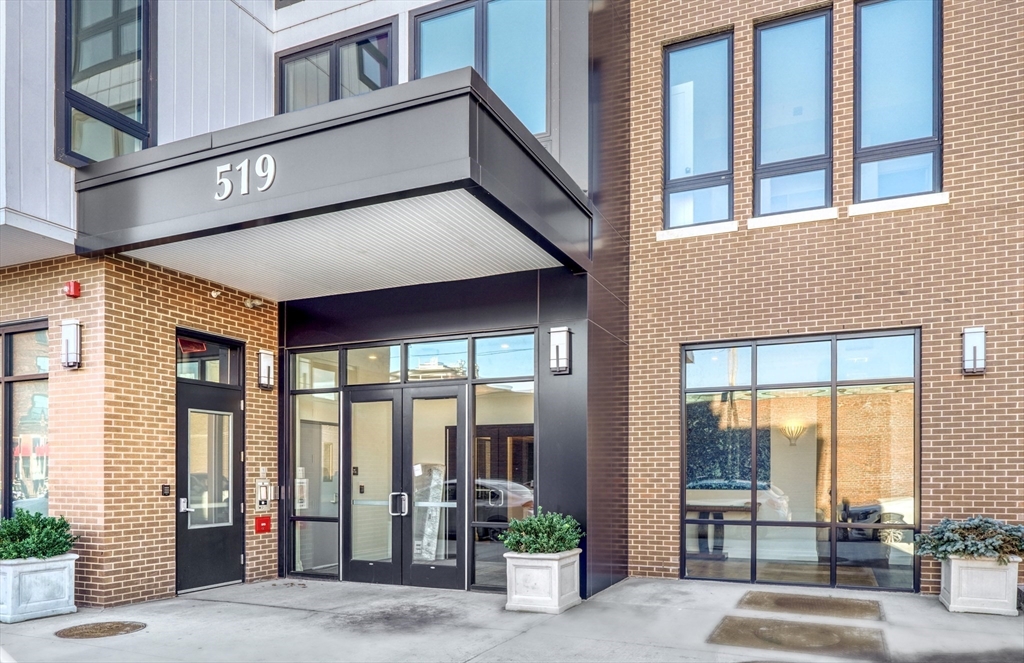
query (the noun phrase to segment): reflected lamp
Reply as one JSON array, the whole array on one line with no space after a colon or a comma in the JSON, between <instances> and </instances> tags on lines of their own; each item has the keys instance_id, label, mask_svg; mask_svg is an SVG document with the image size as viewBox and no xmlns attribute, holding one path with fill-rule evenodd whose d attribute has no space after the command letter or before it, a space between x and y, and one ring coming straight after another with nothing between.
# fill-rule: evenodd
<instances>
[{"instance_id":1,"label":"reflected lamp","mask_svg":"<svg viewBox=\"0 0 1024 663\"><path fill-rule=\"evenodd\" d=\"M785 437L789 440L791 446L796 446L796 440L806 432L807 426L804 422L797 420L793 420L787 422L780 427L780 430Z\"/></svg>"}]
</instances>

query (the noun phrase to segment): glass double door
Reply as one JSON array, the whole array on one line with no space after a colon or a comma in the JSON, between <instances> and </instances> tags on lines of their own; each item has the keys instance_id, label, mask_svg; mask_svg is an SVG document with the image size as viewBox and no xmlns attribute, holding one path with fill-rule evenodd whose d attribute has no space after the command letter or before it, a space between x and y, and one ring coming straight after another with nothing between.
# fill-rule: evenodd
<instances>
[{"instance_id":1,"label":"glass double door","mask_svg":"<svg viewBox=\"0 0 1024 663\"><path fill-rule=\"evenodd\" d=\"M465 589L465 504L462 459L465 455L466 386L349 390L344 396L343 481L343 580Z\"/></svg>"}]
</instances>

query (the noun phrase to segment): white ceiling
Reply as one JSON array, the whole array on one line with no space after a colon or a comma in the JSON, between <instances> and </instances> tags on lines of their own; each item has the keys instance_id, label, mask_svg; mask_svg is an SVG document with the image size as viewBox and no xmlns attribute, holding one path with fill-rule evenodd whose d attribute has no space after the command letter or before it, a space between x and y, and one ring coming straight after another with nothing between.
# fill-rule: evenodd
<instances>
[{"instance_id":1,"label":"white ceiling","mask_svg":"<svg viewBox=\"0 0 1024 663\"><path fill-rule=\"evenodd\" d=\"M0 268L65 255L75 254L74 245L69 242L65 242L0 222Z\"/></svg>"},{"instance_id":2,"label":"white ceiling","mask_svg":"<svg viewBox=\"0 0 1024 663\"><path fill-rule=\"evenodd\" d=\"M465 190L455 190L266 225L126 252L130 256L276 301L283 301L420 284L461 280L506 273L554 267L561 264Z\"/></svg>"}]
</instances>

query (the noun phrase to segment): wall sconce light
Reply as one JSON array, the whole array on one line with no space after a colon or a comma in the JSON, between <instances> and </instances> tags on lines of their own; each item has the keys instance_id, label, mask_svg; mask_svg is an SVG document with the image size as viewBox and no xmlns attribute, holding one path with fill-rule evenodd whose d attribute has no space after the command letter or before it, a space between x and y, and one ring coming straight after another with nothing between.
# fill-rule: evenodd
<instances>
[{"instance_id":1,"label":"wall sconce light","mask_svg":"<svg viewBox=\"0 0 1024 663\"><path fill-rule=\"evenodd\" d=\"M980 374L985 372L986 365L985 344L986 337L985 326L964 328L962 335L963 341L963 374Z\"/></svg>"},{"instance_id":2,"label":"wall sconce light","mask_svg":"<svg viewBox=\"0 0 1024 663\"><path fill-rule=\"evenodd\" d=\"M567 326L561 327L554 327L549 331L550 339L550 369L553 374L569 374L571 371L571 331Z\"/></svg>"},{"instance_id":3,"label":"wall sconce light","mask_svg":"<svg viewBox=\"0 0 1024 663\"><path fill-rule=\"evenodd\" d=\"M81 363L81 344L80 325L78 320L70 319L61 322L61 350L60 354L61 364L64 368L75 369L79 368Z\"/></svg>"},{"instance_id":4,"label":"wall sconce light","mask_svg":"<svg viewBox=\"0 0 1024 663\"><path fill-rule=\"evenodd\" d=\"M795 420L784 423L780 428L780 430L785 437L789 440L791 446L796 446L796 440L806 432L807 426L804 422Z\"/></svg>"},{"instance_id":5,"label":"wall sconce light","mask_svg":"<svg viewBox=\"0 0 1024 663\"><path fill-rule=\"evenodd\" d=\"M262 389L269 390L274 388L274 357L272 351L263 350L258 351L259 365L259 371L258 386Z\"/></svg>"}]
</instances>

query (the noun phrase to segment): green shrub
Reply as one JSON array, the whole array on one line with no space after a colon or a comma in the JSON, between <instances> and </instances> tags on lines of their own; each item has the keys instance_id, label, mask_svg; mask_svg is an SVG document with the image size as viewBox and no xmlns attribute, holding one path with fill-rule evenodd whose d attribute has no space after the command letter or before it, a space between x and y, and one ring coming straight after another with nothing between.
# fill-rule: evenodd
<instances>
[{"instance_id":1,"label":"green shrub","mask_svg":"<svg viewBox=\"0 0 1024 663\"><path fill-rule=\"evenodd\" d=\"M544 513L538 508L537 514L520 520L512 519L508 528L497 537L509 550L518 553L559 553L575 549L584 535L579 524L573 517L553 512Z\"/></svg>"},{"instance_id":2,"label":"green shrub","mask_svg":"<svg viewBox=\"0 0 1024 663\"><path fill-rule=\"evenodd\" d=\"M930 555L939 560L945 560L951 557L977 557L998 558L1000 563L1006 564L1013 555L1020 556L1024 555L1024 526L1007 524L990 518L975 517L962 521L944 519L930 529L929 533L917 534L917 555Z\"/></svg>"},{"instance_id":3,"label":"green shrub","mask_svg":"<svg viewBox=\"0 0 1024 663\"><path fill-rule=\"evenodd\" d=\"M62 517L50 517L16 508L13 518L0 520L0 560L36 558L42 559L61 555L70 551L75 541L81 537L71 535L70 524Z\"/></svg>"}]
</instances>

